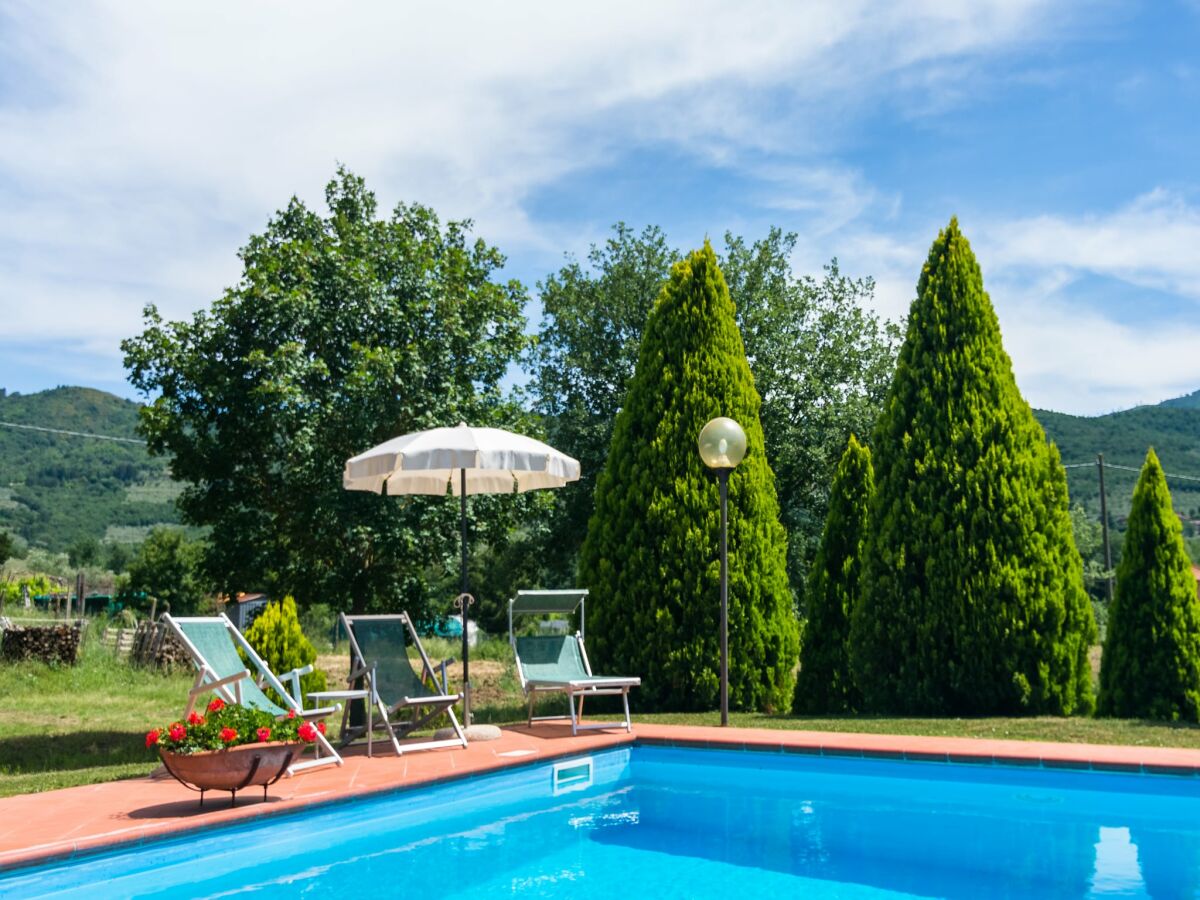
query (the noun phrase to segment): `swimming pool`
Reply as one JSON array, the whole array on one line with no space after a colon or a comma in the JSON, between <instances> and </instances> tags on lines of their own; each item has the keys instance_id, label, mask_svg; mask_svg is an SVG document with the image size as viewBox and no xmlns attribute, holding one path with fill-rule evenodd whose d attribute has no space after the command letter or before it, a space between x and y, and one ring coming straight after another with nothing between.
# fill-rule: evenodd
<instances>
[{"instance_id":1,"label":"swimming pool","mask_svg":"<svg viewBox=\"0 0 1200 900\"><path fill-rule=\"evenodd\" d=\"M332 897L347 896L492 897L775 897L1192 897L1200 890L1200 778L1114 774L1021 767L827 758L792 754L634 746L264 820L0 876L0 897Z\"/></svg>"}]
</instances>

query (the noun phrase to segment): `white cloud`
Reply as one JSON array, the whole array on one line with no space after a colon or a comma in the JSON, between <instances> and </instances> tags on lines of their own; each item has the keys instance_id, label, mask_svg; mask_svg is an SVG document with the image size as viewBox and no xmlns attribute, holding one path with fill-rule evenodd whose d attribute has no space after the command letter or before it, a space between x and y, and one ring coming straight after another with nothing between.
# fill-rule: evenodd
<instances>
[{"instance_id":1,"label":"white cloud","mask_svg":"<svg viewBox=\"0 0 1200 900\"><path fill-rule=\"evenodd\" d=\"M144 2L10 5L0 16L0 186L0 342L68 343L111 379L119 373L117 341L137 330L142 304L156 302L172 317L207 304L238 276L235 248L294 192L315 205L338 160L364 176L387 206L401 199L430 203L445 216L475 218L480 232L506 250L540 258L582 245L588 224L566 235L530 216L529 197L575 172L612 164L633 147L668 147L757 185L746 202L808 222L800 255L808 272L838 252L845 271L874 273L880 311L893 318L905 312L936 223L929 232L888 233L903 199L881 193L861 170L838 160L838 145L873 104L891 103L916 116L969 99L978 63L1015 48L1057 39L1079 9L1047 0L881 3L852 0L739 4L675 0L666 3L618 2L587 9L565 3L437 4L218 3L201 6ZM1048 272L1095 272L1200 297L1200 272L1197 213L1172 196L1156 193L1110 215L1091 218L1032 217L982 229L984 274L1002 286L997 303L1022 382L1035 403L1076 410L1127 396L1122 383L1178 394L1200 382L1188 365L1157 370L1155 386L1123 369L1110 385L1088 358L1063 351L1081 327L1094 328L1106 359L1134 360L1142 346L1179 348L1187 333L1151 335L1076 314L1055 290L1034 291Z\"/></svg>"},{"instance_id":2,"label":"white cloud","mask_svg":"<svg viewBox=\"0 0 1200 900\"><path fill-rule=\"evenodd\" d=\"M797 111L833 95L847 97L901 69L993 50L1038 32L1055 8L1042 0L992 0L965 10L951 2L909 4L905 11L861 1L741 4L617 2L583 15L573 4L539 3L458 5L366 4L336 8L324 3L232 3L191 6L159 3L21 4L9 7L0 46L10 89L0 111L0 186L11 250L0 258L0 301L6 306L33 302L44 311L47 332L58 334L77 317L51 312L64 297L53 283L69 282L69 294L109 303L124 292L135 311L149 295L172 308L202 304L227 282L227 266L202 283L179 283L154 262L167 257L227 255L293 192L315 201L338 159L361 172L386 200L420 199L453 216L471 215L488 235L507 247L555 245L528 217L522 203L532 189L609 158L632 142L669 142L717 156L794 141L796 125L761 108L757 91L785 90ZM846 195L832 187L829 201L853 216L861 186Z\"/></svg>"},{"instance_id":3,"label":"white cloud","mask_svg":"<svg viewBox=\"0 0 1200 900\"><path fill-rule=\"evenodd\" d=\"M1075 217L1047 215L1012 220L985 231L985 244L993 261L1001 266L1066 269L1073 272L1106 275L1140 287L1164 290L1200 301L1200 211L1172 192L1157 188L1112 212Z\"/></svg>"},{"instance_id":4,"label":"white cloud","mask_svg":"<svg viewBox=\"0 0 1200 900\"><path fill-rule=\"evenodd\" d=\"M1200 298L1200 211L1168 192L1157 189L1116 210L1072 218L1046 215L997 221L961 222L982 267L984 283L1000 320L1003 338L1023 393L1032 406L1083 415L1100 414L1190 393L1200 386L1200 323L1188 301ZM838 236L844 270L876 273L876 311L893 320L907 313L930 244L944 223L929 223L927 230L890 234L865 229ZM1127 310L1087 302L1076 287L1083 276L1126 282ZM1169 291L1182 300L1178 317L1141 318L1129 312L1139 304L1139 290Z\"/></svg>"},{"instance_id":5,"label":"white cloud","mask_svg":"<svg viewBox=\"0 0 1200 900\"><path fill-rule=\"evenodd\" d=\"M1200 327L1153 325L1133 328L1087 310L1080 310L1051 296L1044 298L1031 294L1009 301L994 294L1006 343L1024 396L1036 407L1087 415L1102 414L1193 392L1200 383L1200 362L1195 351L1200 344Z\"/></svg>"}]
</instances>

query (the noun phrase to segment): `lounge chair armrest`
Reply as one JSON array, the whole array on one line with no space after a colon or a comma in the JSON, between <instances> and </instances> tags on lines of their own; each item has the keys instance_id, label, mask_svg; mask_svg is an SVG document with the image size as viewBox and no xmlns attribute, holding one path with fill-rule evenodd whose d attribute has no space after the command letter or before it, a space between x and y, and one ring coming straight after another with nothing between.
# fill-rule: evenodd
<instances>
[{"instance_id":1,"label":"lounge chair armrest","mask_svg":"<svg viewBox=\"0 0 1200 900\"><path fill-rule=\"evenodd\" d=\"M300 684L300 677L314 671L314 666L311 664L294 669L280 676L280 682L290 682L290 693L292 697L298 705L303 706L302 695Z\"/></svg>"},{"instance_id":2,"label":"lounge chair armrest","mask_svg":"<svg viewBox=\"0 0 1200 900\"><path fill-rule=\"evenodd\" d=\"M224 686L238 682L245 678L249 678L250 674L248 670L243 670L240 672L218 680L204 682L193 688L189 691L189 696L194 698L204 694L212 692L216 689Z\"/></svg>"},{"instance_id":3,"label":"lounge chair armrest","mask_svg":"<svg viewBox=\"0 0 1200 900\"><path fill-rule=\"evenodd\" d=\"M441 661L438 665L438 673L430 673L430 677L438 687L442 690L443 694L449 694L447 667L457 660L453 657L449 657Z\"/></svg>"}]
</instances>

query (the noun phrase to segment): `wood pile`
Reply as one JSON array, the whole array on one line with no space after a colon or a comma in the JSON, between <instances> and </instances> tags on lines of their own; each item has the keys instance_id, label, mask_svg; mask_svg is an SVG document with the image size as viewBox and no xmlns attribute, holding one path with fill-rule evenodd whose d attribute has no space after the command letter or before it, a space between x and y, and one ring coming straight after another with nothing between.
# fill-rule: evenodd
<instances>
[{"instance_id":1,"label":"wood pile","mask_svg":"<svg viewBox=\"0 0 1200 900\"><path fill-rule=\"evenodd\" d=\"M186 668L191 665L191 657L176 636L165 623L152 623L144 620L138 626L133 639L132 660L141 666L169 669Z\"/></svg>"},{"instance_id":2,"label":"wood pile","mask_svg":"<svg viewBox=\"0 0 1200 900\"><path fill-rule=\"evenodd\" d=\"M0 661L15 662L32 659L48 663L62 663L72 665L77 661L83 631L80 623L43 626L15 626L5 629L0 640Z\"/></svg>"}]
</instances>

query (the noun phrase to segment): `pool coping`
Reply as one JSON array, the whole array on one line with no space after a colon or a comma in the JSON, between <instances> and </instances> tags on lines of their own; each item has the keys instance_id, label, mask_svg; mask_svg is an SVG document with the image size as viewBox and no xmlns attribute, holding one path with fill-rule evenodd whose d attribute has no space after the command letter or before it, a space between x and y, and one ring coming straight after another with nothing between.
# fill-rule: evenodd
<instances>
[{"instance_id":1,"label":"pool coping","mask_svg":"<svg viewBox=\"0 0 1200 900\"><path fill-rule=\"evenodd\" d=\"M636 724L633 733L596 732L574 738L563 726L508 727L498 742L472 745L465 750L430 751L398 757L393 753L368 759L360 752L346 757L349 770L333 768L315 770L288 781L300 788L327 784L329 789L299 793L265 803L254 799L235 809L223 805L200 812L186 802L195 800L174 782L145 777L0 799L0 821L24 822L23 834L60 822L63 809L109 810L89 832L37 843L12 845L12 831L0 834L0 875L22 869L252 822L274 816L296 815L307 811L545 763L559 759L628 746L665 746L952 764L1015 766L1193 778L1200 777L1200 750L1120 745L1070 744L1028 741L674 725ZM180 813L146 825L129 824L142 808L130 806L129 796L139 794L143 799L159 795L168 801L160 806L180 805ZM375 783L358 785L359 776Z\"/></svg>"}]
</instances>

